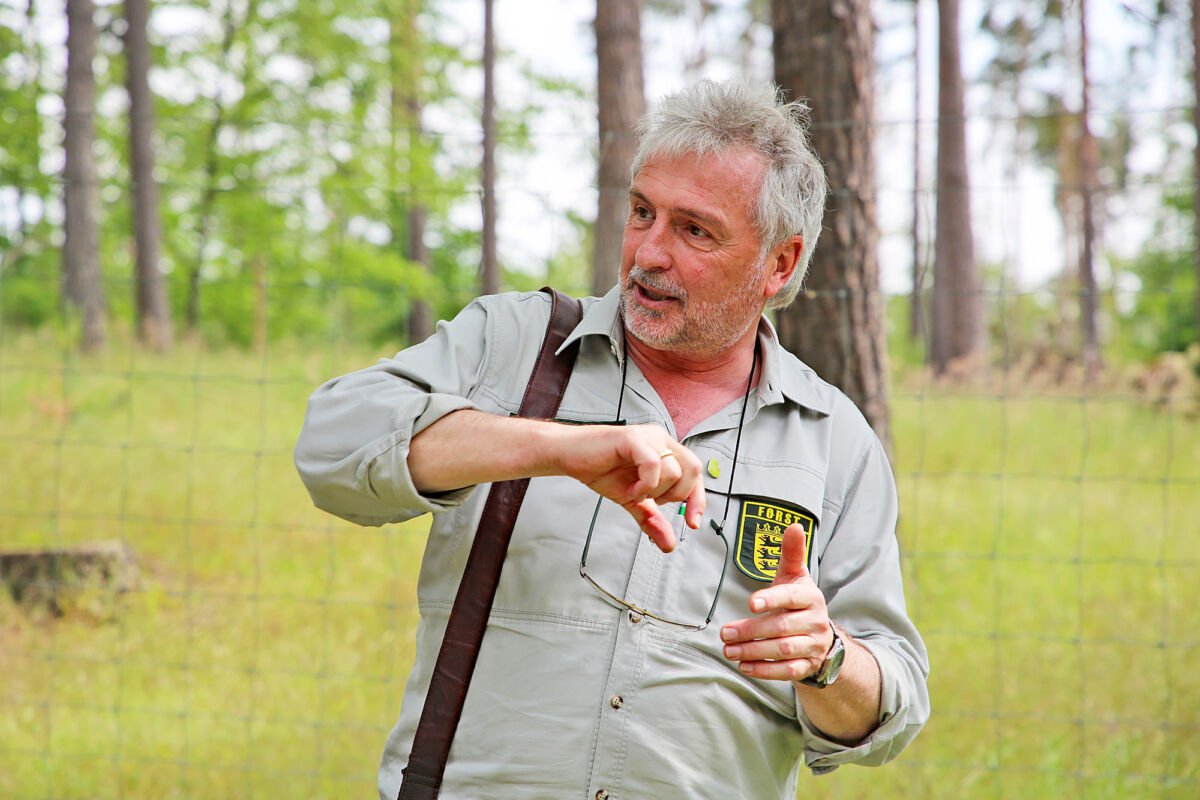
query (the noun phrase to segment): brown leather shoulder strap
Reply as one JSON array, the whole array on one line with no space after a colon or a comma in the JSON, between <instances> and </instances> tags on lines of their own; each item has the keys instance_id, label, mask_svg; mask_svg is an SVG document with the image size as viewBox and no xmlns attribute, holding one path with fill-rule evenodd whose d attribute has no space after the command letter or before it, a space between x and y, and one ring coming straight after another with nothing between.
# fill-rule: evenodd
<instances>
[{"instance_id":1,"label":"brown leather shoulder strap","mask_svg":"<svg viewBox=\"0 0 1200 800\"><path fill-rule=\"evenodd\" d=\"M518 511L528 486L529 478L495 483L488 497L452 610L432 676L397 800L434 800L438 795L451 743L462 711ZM550 419L556 415L578 352L578 340L556 357L556 352L583 316L580 301L545 286L552 299L551 314L544 341L519 410L519 416Z\"/></svg>"}]
</instances>

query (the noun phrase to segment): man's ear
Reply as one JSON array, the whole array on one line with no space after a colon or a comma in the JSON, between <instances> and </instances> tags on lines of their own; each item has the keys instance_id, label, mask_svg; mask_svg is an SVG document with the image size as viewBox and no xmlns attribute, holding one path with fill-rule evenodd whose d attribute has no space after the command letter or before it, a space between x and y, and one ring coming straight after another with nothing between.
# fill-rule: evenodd
<instances>
[{"instance_id":1,"label":"man's ear","mask_svg":"<svg viewBox=\"0 0 1200 800\"><path fill-rule=\"evenodd\" d=\"M791 278L798 267L803 251L804 241L802 235L796 234L789 238L768 253L768 274L764 292L764 299L769 299L782 290Z\"/></svg>"}]
</instances>

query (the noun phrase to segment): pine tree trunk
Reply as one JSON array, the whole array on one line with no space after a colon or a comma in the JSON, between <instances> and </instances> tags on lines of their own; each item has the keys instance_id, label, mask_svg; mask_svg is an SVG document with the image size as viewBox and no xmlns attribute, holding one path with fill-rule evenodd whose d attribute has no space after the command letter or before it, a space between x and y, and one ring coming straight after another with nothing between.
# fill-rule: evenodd
<instances>
[{"instance_id":1,"label":"pine tree trunk","mask_svg":"<svg viewBox=\"0 0 1200 800\"><path fill-rule=\"evenodd\" d=\"M1079 52L1081 81L1080 160L1082 203L1082 245L1080 249L1079 270L1084 369L1087 380L1093 380L1100 365L1097 320L1097 292L1094 269L1094 245L1096 234L1094 203L1094 191L1098 184L1098 145L1089 125L1090 91L1087 54L1088 44L1086 0L1079 0Z\"/></svg>"},{"instance_id":2,"label":"pine tree trunk","mask_svg":"<svg viewBox=\"0 0 1200 800\"><path fill-rule=\"evenodd\" d=\"M1200 0L1191 0L1191 29L1193 49L1193 122L1197 137L1194 150L1193 173L1193 184L1195 188L1193 216L1193 242L1200 238ZM1196 278L1195 301L1195 331L1197 340L1200 340L1200 242L1195 247L1194 251Z\"/></svg>"},{"instance_id":3,"label":"pine tree trunk","mask_svg":"<svg viewBox=\"0 0 1200 800\"><path fill-rule=\"evenodd\" d=\"M595 26L598 71L597 76L599 141L599 163L597 177L599 197L594 236L592 293L601 296L615 285L618 278L624 226L628 211L629 172L636 149L633 127L645 111L643 64L641 40L641 0L597 0Z\"/></svg>"},{"instance_id":4,"label":"pine tree trunk","mask_svg":"<svg viewBox=\"0 0 1200 800\"><path fill-rule=\"evenodd\" d=\"M135 301L138 324L138 336L143 343L159 351L167 350L171 343L171 324L164 277L159 267L161 228L158 205L158 188L153 174L154 158L152 136L154 123L153 100L148 83L150 52L147 35L148 0L125 0L125 12L128 28L124 38L127 66L127 85L130 101L130 139L131 175L133 187L133 219L135 239Z\"/></svg>"},{"instance_id":5,"label":"pine tree trunk","mask_svg":"<svg viewBox=\"0 0 1200 800\"><path fill-rule=\"evenodd\" d=\"M921 132L920 125L921 103L921 49L920 0L913 0L913 24L914 40L913 57L914 69L913 92L913 187L912 210L912 286L910 298L909 338L913 341L920 341L924 335L922 299L923 267L921 256L920 192L921 180Z\"/></svg>"},{"instance_id":6,"label":"pine tree trunk","mask_svg":"<svg viewBox=\"0 0 1200 800\"><path fill-rule=\"evenodd\" d=\"M959 0L939 0L939 62L936 232L931 323L931 360L936 374L944 374L953 363L961 374L971 374L981 366L983 339L983 305L979 278L974 256L966 150L963 82L960 68Z\"/></svg>"},{"instance_id":7,"label":"pine tree trunk","mask_svg":"<svg viewBox=\"0 0 1200 800\"><path fill-rule=\"evenodd\" d=\"M816 3L799 0L772 0L773 50L776 82L794 97L809 97L812 106L814 146L825 163L830 187L829 207L806 281L807 289L790 308L778 313L778 328L782 344L815 369L821 377L842 389L860 408L885 444L891 442L887 398L887 361L877 258L878 228L876 218L873 170L873 19L869 0L840 0Z\"/></svg>"},{"instance_id":8,"label":"pine tree trunk","mask_svg":"<svg viewBox=\"0 0 1200 800\"><path fill-rule=\"evenodd\" d=\"M419 154L422 135L422 104L419 89L423 75L422 53L418 21L423 0L401 0L392 11L391 31L392 85L391 94L393 159L392 193L395 198L406 197L403 226L398 219L393 219L393 232L403 229L407 231L405 254L408 261L426 273L431 271L430 255L425 240L427 209L422 199L422 181L416 165L423 156ZM410 297L406 328L408 343L415 344L425 340L433 331L433 311L426 300L414 293ZM395 170L404 153L409 167L403 186ZM398 217L401 205L396 203L392 213Z\"/></svg>"},{"instance_id":9,"label":"pine tree trunk","mask_svg":"<svg viewBox=\"0 0 1200 800\"><path fill-rule=\"evenodd\" d=\"M63 293L66 302L81 312L83 321L80 345L83 351L93 351L103 346L106 338L106 306L99 259L99 201L97 171L93 151L95 136L95 90L92 66L96 48L96 29L94 19L94 6L91 0L67 0L66 7L68 22L67 48L68 62L64 98L65 113L64 136L64 219L65 239L62 251Z\"/></svg>"},{"instance_id":10,"label":"pine tree trunk","mask_svg":"<svg viewBox=\"0 0 1200 800\"><path fill-rule=\"evenodd\" d=\"M186 326L188 331L194 333L198 330L200 312L202 272L216 204L219 163L218 158L218 141L224 122L226 110L219 90L214 100L214 116L208 127L204 175L204 188L201 195L198 213L197 240L195 255L189 274L186 310ZM227 61L231 53L238 28L249 21L249 14L239 22L234 16L232 6L226 6L221 47L222 61Z\"/></svg>"},{"instance_id":11,"label":"pine tree trunk","mask_svg":"<svg viewBox=\"0 0 1200 800\"><path fill-rule=\"evenodd\" d=\"M408 243L408 257L411 262L422 265L427 273L431 268L429 251L424 238L427 215L427 208L422 204L414 202L407 213ZM434 325L433 310L429 303L415 296L411 301L408 320L408 340L410 344L422 342L433 333Z\"/></svg>"},{"instance_id":12,"label":"pine tree trunk","mask_svg":"<svg viewBox=\"0 0 1200 800\"><path fill-rule=\"evenodd\" d=\"M494 0L485 0L484 48L483 57L484 83L482 118L483 135L482 184L482 248L481 281L483 294L499 293L500 285L497 249L495 185L496 180L495 159L496 138L494 88L495 54L493 12Z\"/></svg>"}]
</instances>

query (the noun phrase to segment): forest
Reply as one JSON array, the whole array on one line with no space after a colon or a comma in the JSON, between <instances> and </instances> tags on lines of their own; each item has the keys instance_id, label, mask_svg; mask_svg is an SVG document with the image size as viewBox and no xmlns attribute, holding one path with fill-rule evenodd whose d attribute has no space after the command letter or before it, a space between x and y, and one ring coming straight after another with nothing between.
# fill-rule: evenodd
<instances>
[{"instance_id":1,"label":"forest","mask_svg":"<svg viewBox=\"0 0 1200 800\"><path fill-rule=\"evenodd\" d=\"M1195 797L1200 791L1200 550L1194 528L1200 509L1200 101L1200 0L570 0L0 0L0 677L0 798L342 796L372 792L379 749L398 712L418 617L414 590L428 519L366 531L313 510L290 459L307 397L318 384L421 340L478 294L551 285L578 296L604 292L616 282L636 119L663 94L698 79L748 74L810 104L812 139L831 181L824 226L801 297L772 318L783 344L856 402L889 449L901 497L899 534L909 610L929 646L934 717L912 748L884 770L845 769L801 784L802 797ZM121 581L62 573L14 584L6 558L99 549L130 566Z\"/></svg>"},{"instance_id":2,"label":"forest","mask_svg":"<svg viewBox=\"0 0 1200 800\"><path fill-rule=\"evenodd\" d=\"M422 336L476 293L552 282L600 292L614 281L632 124L646 103L641 24L622 3L598 4L592 45L600 80L561 75L505 42L486 50L463 31L494 42L482 8L461 2L368 1L343 4L256 2L119 4L15 2L0 4L0 96L4 126L0 144L0 300L5 331L71 326L83 350L103 346L110 326L159 349L184 336L251 347L273 340L338 336L401 344ZM1009 2L966 6L971 17L958 19L957 3L901 3L855 5L855 25L837 29L819 4L661 0L647 6L648 26L681 26L694 43L674 66L677 80L740 70L777 81L789 94L811 99L815 139L835 186L827 231L809 282L810 298L845 289L847 271L862 272L863 307L822 308L863 322L882 316L913 345L899 350L942 371L965 356L983 368L1040 348L1080 363L1144 361L1196 341L1195 165L1190 16L1182 2L1115 4ZM1039 206L1056 251L1035 254L973 244L996 207L986 199L998 174L1020 205ZM534 258L496 259L496 224L524 192L542 205L542 223L563 231ZM555 198L556 187L523 183L520 171L539 150L595 163L582 205ZM888 254L910 258L882 286L877 252L882 229L894 241ZM821 371L820 345L804 342L802 304L796 308L793 345ZM799 27L824 33L808 38L780 34ZM966 129L987 139L967 145ZM833 220L849 224L845 242Z\"/></svg>"}]
</instances>

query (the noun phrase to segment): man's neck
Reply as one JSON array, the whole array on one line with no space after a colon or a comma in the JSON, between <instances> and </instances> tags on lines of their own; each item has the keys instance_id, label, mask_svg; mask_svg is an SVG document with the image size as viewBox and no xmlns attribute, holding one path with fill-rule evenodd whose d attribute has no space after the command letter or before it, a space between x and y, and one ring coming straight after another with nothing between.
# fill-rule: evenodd
<instances>
[{"instance_id":1,"label":"man's neck","mask_svg":"<svg viewBox=\"0 0 1200 800\"><path fill-rule=\"evenodd\" d=\"M662 399L675 424L677 438L682 441L696 425L745 394L750 370L754 362L754 349L757 345L758 327L756 323L732 346L720 353L709 356L697 356L656 349L626 333L626 352ZM753 383L757 383L759 375L754 375Z\"/></svg>"}]
</instances>

